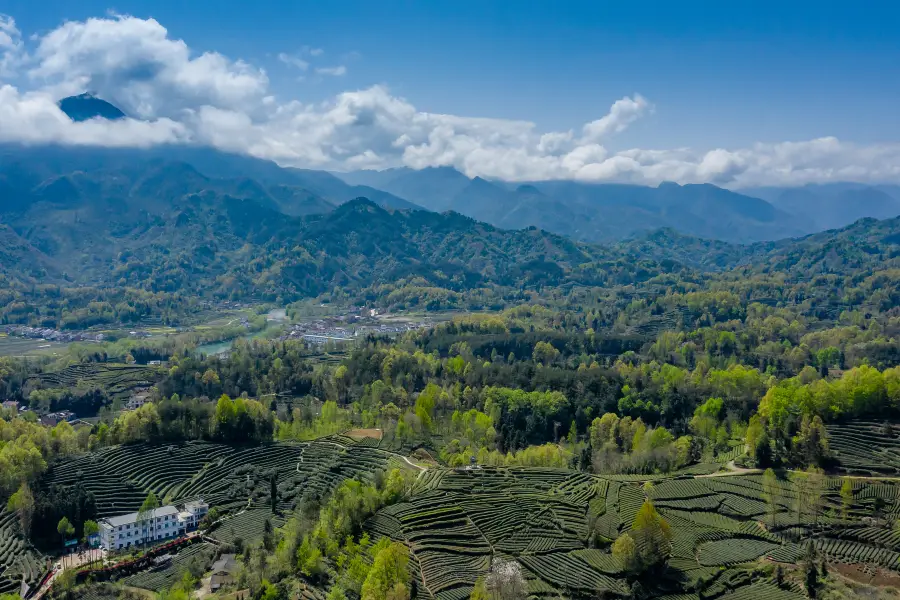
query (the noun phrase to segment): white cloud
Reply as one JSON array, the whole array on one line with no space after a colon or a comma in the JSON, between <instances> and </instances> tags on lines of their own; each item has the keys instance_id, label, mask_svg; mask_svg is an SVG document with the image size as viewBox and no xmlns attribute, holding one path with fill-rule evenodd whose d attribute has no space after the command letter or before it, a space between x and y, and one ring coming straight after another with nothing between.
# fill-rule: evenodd
<instances>
[{"instance_id":1,"label":"white cloud","mask_svg":"<svg viewBox=\"0 0 900 600\"><path fill-rule=\"evenodd\" d=\"M278 58L280 61L287 65L298 69L305 72L309 67L309 62L297 56L284 53L279 53Z\"/></svg>"},{"instance_id":2,"label":"white cloud","mask_svg":"<svg viewBox=\"0 0 900 600\"><path fill-rule=\"evenodd\" d=\"M318 57L323 55L325 51L321 48L309 48L308 51L309 55L314 57Z\"/></svg>"},{"instance_id":3,"label":"white cloud","mask_svg":"<svg viewBox=\"0 0 900 600\"><path fill-rule=\"evenodd\" d=\"M127 113L145 117L176 116L184 109L204 105L239 108L250 113L258 106L269 85L265 72L241 61L232 61L213 51L194 56L184 41L169 39L167 30L154 19L145 20L127 16L115 16L110 18L66 22L40 39L33 57L35 64L28 72L30 79L61 94L72 93L88 89L122 107Z\"/></svg>"},{"instance_id":4,"label":"white cloud","mask_svg":"<svg viewBox=\"0 0 900 600\"><path fill-rule=\"evenodd\" d=\"M20 33L13 18L4 14L0 14L0 78L8 77L14 72L17 67L19 62L24 58L24 47Z\"/></svg>"},{"instance_id":5,"label":"white cloud","mask_svg":"<svg viewBox=\"0 0 900 600\"><path fill-rule=\"evenodd\" d=\"M346 66L340 65L341 66L330 67L326 67L316 68L316 73L321 75L336 76L342 76L346 74L347 70Z\"/></svg>"},{"instance_id":6,"label":"white cloud","mask_svg":"<svg viewBox=\"0 0 900 600\"><path fill-rule=\"evenodd\" d=\"M568 131L541 131L533 122L426 113L382 86L344 92L324 102L313 104L279 98L272 93L264 70L214 52L194 53L183 40L172 39L160 23L126 15L67 23L24 44L13 19L0 16L0 65L29 85L27 89L0 84L0 142L86 144L139 147L165 143L197 143L277 161L281 165L333 169L454 166L468 175L519 180L568 179L655 184L668 179L682 183L709 182L736 187L756 185L786 185L843 180L900 182L900 143L857 145L830 137L798 142L759 143L747 148L700 151L688 148L608 150L604 144L653 109L650 101L637 94L614 101L604 116ZM54 104L60 96L90 90L142 120L71 122ZM304 58L322 55L320 49L302 48L298 54L279 54L279 60L302 71L313 69ZM344 67L321 67L315 72L342 76Z\"/></svg>"},{"instance_id":7,"label":"white cloud","mask_svg":"<svg viewBox=\"0 0 900 600\"><path fill-rule=\"evenodd\" d=\"M0 85L0 142L19 142L29 144L60 143L74 145L99 145L111 147L146 147L167 143L183 143L191 141L190 131L183 124L167 119L151 121L140 121L132 119L123 119L110 122L98 119L74 123L61 111L51 96L40 92L20 94L17 89L9 85Z\"/></svg>"},{"instance_id":8,"label":"white cloud","mask_svg":"<svg viewBox=\"0 0 900 600\"><path fill-rule=\"evenodd\" d=\"M597 141L623 131L631 124L652 108L649 102L638 93L631 97L625 97L615 102L611 107L609 113L597 120L585 124L583 128L584 138L591 141Z\"/></svg>"}]
</instances>

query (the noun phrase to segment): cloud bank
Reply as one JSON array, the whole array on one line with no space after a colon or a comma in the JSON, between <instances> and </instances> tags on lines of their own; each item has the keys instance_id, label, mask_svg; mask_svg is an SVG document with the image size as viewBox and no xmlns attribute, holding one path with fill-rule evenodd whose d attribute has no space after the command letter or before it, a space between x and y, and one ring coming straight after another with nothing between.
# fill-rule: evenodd
<instances>
[{"instance_id":1,"label":"cloud bank","mask_svg":"<svg viewBox=\"0 0 900 600\"><path fill-rule=\"evenodd\" d=\"M605 114L573 131L540 131L532 122L426 113L382 86L344 92L320 104L273 96L266 70L212 51L194 52L184 41L171 38L163 25L152 19L118 16L67 22L43 35L25 39L12 18L0 15L0 142L146 147L159 144L199 144L273 160L284 166L345 170L365 168L452 166L473 177L500 178L513 181L567 179L655 184L665 180L683 183L709 182L725 186L786 185L833 181L900 182L900 144L856 145L830 137L798 142L760 143L748 148L695 151L691 149L631 149L611 153L603 144L654 109L650 101L637 93L614 101ZM122 108L130 118L113 122L98 120L74 124L56 106L58 99L88 90ZM280 53L277 57L287 68L338 77L347 73L344 66L311 67L309 59L323 55L322 49L305 49L299 54Z\"/></svg>"}]
</instances>

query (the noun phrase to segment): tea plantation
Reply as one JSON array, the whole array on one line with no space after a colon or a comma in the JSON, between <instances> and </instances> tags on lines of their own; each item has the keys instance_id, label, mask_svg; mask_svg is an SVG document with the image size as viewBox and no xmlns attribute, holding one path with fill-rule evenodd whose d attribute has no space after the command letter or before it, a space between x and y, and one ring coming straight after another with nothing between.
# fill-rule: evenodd
<instances>
[{"instance_id":1,"label":"tea plantation","mask_svg":"<svg viewBox=\"0 0 900 600\"><path fill-rule=\"evenodd\" d=\"M626 482L561 470L525 468L487 469L431 470L421 478L409 500L382 510L366 523L370 534L406 541L411 549L420 589L437 600L460 600L469 596L477 579L487 573L493 560L514 558L521 565L532 595L539 597L626 597L631 593L618 560L610 552L610 542L629 529L640 506L649 498L673 529L672 550L666 581L660 583L662 591L682 599L704 597L777 599L800 598L799 590L775 587L770 578L756 575L744 567L761 559L791 563L800 561L809 539L829 562L867 562L893 569L900 568L900 535L884 525L896 517L875 525L869 516L877 497L885 516L900 513L897 497L900 489L895 483L854 481L853 503L845 516L840 495L841 479L824 478L821 505L797 509L797 495L805 484L792 480L779 481L769 502L760 474L667 479L645 487L640 481Z\"/></svg>"},{"instance_id":2,"label":"tea plantation","mask_svg":"<svg viewBox=\"0 0 900 600\"><path fill-rule=\"evenodd\" d=\"M864 475L900 475L900 427L884 423L865 421L851 421L846 423L834 424L827 427L830 448L838 462L840 469L849 473Z\"/></svg>"},{"instance_id":3,"label":"tea plantation","mask_svg":"<svg viewBox=\"0 0 900 600\"><path fill-rule=\"evenodd\" d=\"M82 389L101 389L106 391L111 398L127 399L135 389L151 387L159 377L158 371L152 367L136 365L97 363L83 363L69 366L59 371L53 371L42 373L35 377L41 387L47 388Z\"/></svg>"},{"instance_id":4,"label":"tea plantation","mask_svg":"<svg viewBox=\"0 0 900 600\"><path fill-rule=\"evenodd\" d=\"M44 559L21 534L21 528L15 514L4 510L0 512L0 594L18 592L22 581L32 585L43 575L46 565Z\"/></svg>"},{"instance_id":5,"label":"tea plantation","mask_svg":"<svg viewBox=\"0 0 900 600\"><path fill-rule=\"evenodd\" d=\"M51 466L41 483L45 488L73 486L78 482L95 497L99 518L137 511L151 490L164 503L201 498L222 511L236 511L254 506L269 507L270 476L277 478L279 510L290 511L304 494L323 499L342 481L349 478L369 480L376 471L397 467L412 468L393 454L377 448L356 444L348 438L333 437L305 443L272 443L255 446L237 446L205 442L192 442L170 445L150 445L140 444L109 447L93 453L65 460Z\"/></svg>"},{"instance_id":6,"label":"tea plantation","mask_svg":"<svg viewBox=\"0 0 900 600\"><path fill-rule=\"evenodd\" d=\"M891 527L900 515L900 482L887 479L842 478L788 473L768 485L760 473L712 473L713 468L696 469L676 476L596 476L565 469L533 468L433 468L418 472L410 494L401 502L382 508L363 526L373 539L385 537L408 544L418 598L464 600L497 560L516 560L526 580L530 595L539 598L629 597L633 593L622 563L610 553L613 540L629 530L644 502L649 500L671 526L672 544L668 567L653 593L675 600L709 599L797 600L805 595L796 582L776 585L770 571L773 563L792 565L802 561L810 543L830 563L862 564L900 571L900 534ZM412 467L397 454L339 435L304 443L273 443L249 447L200 442L158 446L136 445L112 447L52 465L41 484L48 487L80 484L95 495L99 517L136 511L150 490L167 503L201 497L230 516L210 533L210 543L259 542L266 520L278 528L303 497L325 498L345 479L372 480L377 470ZM13 514L0 514L0 542L4 547L0 586L10 590L22 577L37 577L41 559L15 536ZM207 551L177 556L170 567L133 576L130 585L153 590L167 585L187 560L208 560ZM853 469L854 428L833 434L842 469ZM859 452L879 453L886 468L892 438L884 431L884 440ZM278 511L272 512L269 494L272 475L277 479ZM857 424L873 435L882 426ZM770 564L768 573L755 567Z\"/></svg>"}]
</instances>

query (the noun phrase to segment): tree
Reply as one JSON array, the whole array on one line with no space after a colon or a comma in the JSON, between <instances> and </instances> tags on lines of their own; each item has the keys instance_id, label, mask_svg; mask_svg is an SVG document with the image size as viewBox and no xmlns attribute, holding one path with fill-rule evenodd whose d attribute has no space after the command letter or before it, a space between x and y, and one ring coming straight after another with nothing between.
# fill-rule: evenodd
<instances>
[{"instance_id":1,"label":"tree","mask_svg":"<svg viewBox=\"0 0 900 600\"><path fill-rule=\"evenodd\" d=\"M804 512L808 512L812 517L812 522L816 523L822 506L825 481L824 471L816 467L811 467L804 472L796 472L793 477L796 489L795 506L798 525L802 524Z\"/></svg>"},{"instance_id":2,"label":"tree","mask_svg":"<svg viewBox=\"0 0 900 600\"><path fill-rule=\"evenodd\" d=\"M93 554L93 547L91 544L90 538L94 535L99 534L99 526L97 522L93 520L86 520L83 525L83 533L85 540L85 542L89 549L90 554L91 558Z\"/></svg>"},{"instance_id":3,"label":"tree","mask_svg":"<svg viewBox=\"0 0 900 600\"><path fill-rule=\"evenodd\" d=\"M615 441L615 434L618 428L619 418L615 413L606 413L601 417L595 418L591 424L590 431L591 444L595 450L601 450L607 443Z\"/></svg>"},{"instance_id":4,"label":"tree","mask_svg":"<svg viewBox=\"0 0 900 600\"><path fill-rule=\"evenodd\" d=\"M35 501L28 484L23 481L18 490L12 495L7 503L7 510L16 513L23 533L26 537L30 535L32 520L35 508Z\"/></svg>"},{"instance_id":5,"label":"tree","mask_svg":"<svg viewBox=\"0 0 900 600\"><path fill-rule=\"evenodd\" d=\"M634 572L639 568L639 563L635 541L628 533L622 533L615 541L612 547L612 555L619 560L624 568L627 572Z\"/></svg>"},{"instance_id":6,"label":"tree","mask_svg":"<svg viewBox=\"0 0 900 600\"><path fill-rule=\"evenodd\" d=\"M57 527L57 531L61 537L61 541L64 548L65 547L66 539L75 533L75 529L67 517L63 516L58 523Z\"/></svg>"},{"instance_id":7,"label":"tree","mask_svg":"<svg viewBox=\"0 0 900 600\"><path fill-rule=\"evenodd\" d=\"M470 600L490 600L489 596L488 596L485 584L485 577L483 576L477 579L470 595Z\"/></svg>"},{"instance_id":8,"label":"tree","mask_svg":"<svg viewBox=\"0 0 900 600\"><path fill-rule=\"evenodd\" d=\"M274 535L274 531L270 520L267 518L264 523L263 542L263 546L267 551L272 552L275 547Z\"/></svg>"},{"instance_id":9,"label":"tree","mask_svg":"<svg viewBox=\"0 0 900 600\"><path fill-rule=\"evenodd\" d=\"M794 445L797 455L796 460L805 465L821 465L828 456L827 432L821 417L815 416L811 420L804 415L801 425L800 431L794 440Z\"/></svg>"},{"instance_id":10,"label":"tree","mask_svg":"<svg viewBox=\"0 0 900 600\"><path fill-rule=\"evenodd\" d=\"M491 570L485 578L484 586L487 597L493 600L524 600L527 596L527 586L521 571L519 563L514 560L496 560L492 566Z\"/></svg>"},{"instance_id":11,"label":"tree","mask_svg":"<svg viewBox=\"0 0 900 600\"><path fill-rule=\"evenodd\" d=\"M853 487L852 482L849 478L845 478L842 483L840 490L842 518L849 519L850 510L854 501Z\"/></svg>"},{"instance_id":12,"label":"tree","mask_svg":"<svg viewBox=\"0 0 900 600\"><path fill-rule=\"evenodd\" d=\"M804 574L804 583L807 593L810 598L816 598L819 585L818 578L819 573L816 564L816 549L811 539L807 544L806 552L803 564Z\"/></svg>"},{"instance_id":13,"label":"tree","mask_svg":"<svg viewBox=\"0 0 900 600\"><path fill-rule=\"evenodd\" d=\"M55 595L57 594L67 600L73 596L72 591L76 584L76 569L63 569L54 581L52 589Z\"/></svg>"},{"instance_id":14,"label":"tree","mask_svg":"<svg viewBox=\"0 0 900 600\"><path fill-rule=\"evenodd\" d=\"M577 422L573 419L569 428L567 436L567 441L570 446L574 448L577 443Z\"/></svg>"},{"instance_id":15,"label":"tree","mask_svg":"<svg viewBox=\"0 0 900 600\"><path fill-rule=\"evenodd\" d=\"M335 370L333 376L333 380L335 387L337 402L343 402L348 386L348 368L344 365L339 365Z\"/></svg>"},{"instance_id":16,"label":"tree","mask_svg":"<svg viewBox=\"0 0 900 600\"><path fill-rule=\"evenodd\" d=\"M147 522L152 520L155 510L161 506L155 494L151 491L142 504L137 514L137 522L142 534L142 543L146 543L149 537L152 541L153 535L152 521L149 526Z\"/></svg>"},{"instance_id":17,"label":"tree","mask_svg":"<svg viewBox=\"0 0 900 600\"><path fill-rule=\"evenodd\" d=\"M361 595L361 600L409 600L409 593L408 550L406 546L397 542L393 542L388 544L376 554L371 568L362 586Z\"/></svg>"},{"instance_id":18,"label":"tree","mask_svg":"<svg viewBox=\"0 0 900 600\"><path fill-rule=\"evenodd\" d=\"M278 514L278 496L277 477L277 473L274 472L270 474L270 500L271 510L273 514Z\"/></svg>"},{"instance_id":19,"label":"tree","mask_svg":"<svg viewBox=\"0 0 900 600\"><path fill-rule=\"evenodd\" d=\"M778 506L776 497L780 495L780 491L779 486L775 472L770 467L764 472L762 482L763 486L764 496L769 510L770 518L770 526L775 526L775 522Z\"/></svg>"},{"instance_id":20,"label":"tree","mask_svg":"<svg viewBox=\"0 0 900 600\"><path fill-rule=\"evenodd\" d=\"M440 387L430 382L423 391L418 396L415 403L415 414L419 419L425 431L430 431L432 427L432 423L435 404L440 395L441 391Z\"/></svg>"},{"instance_id":21,"label":"tree","mask_svg":"<svg viewBox=\"0 0 900 600\"><path fill-rule=\"evenodd\" d=\"M559 357L560 353L552 344L544 341L538 341L535 345L533 350L532 357L534 361L543 365L547 366L553 363Z\"/></svg>"},{"instance_id":22,"label":"tree","mask_svg":"<svg viewBox=\"0 0 900 600\"><path fill-rule=\"evenodd\" d=\"M644 503L636 515L632 530L640 559L642 569L652 569L663 565L670 556L672 547L672 534L671 529L667 521L659 515L649 498Z\"/></svg>"},{"instance_id":23,"label":"tree","mask_svg":"<svg viewBox=\"0 0 900 600\"><path fill-rule=\"evenodd\" d=\"M303 540L296 552L297 566L301 573L306 576L315 579L321 577L324 570L324 564L321 550L310 540L309 536L304 536Z\"/></svg>"}]
</instances>

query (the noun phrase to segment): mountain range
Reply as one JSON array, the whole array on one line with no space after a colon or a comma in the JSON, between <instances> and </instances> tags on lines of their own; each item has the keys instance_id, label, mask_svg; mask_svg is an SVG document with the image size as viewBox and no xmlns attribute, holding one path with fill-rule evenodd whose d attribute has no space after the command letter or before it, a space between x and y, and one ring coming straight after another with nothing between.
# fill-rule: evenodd
<instances>
[{"instance_id":1,"label":"mountain range","mask_svg":"<svg viewBox=\"0 0 900 600\"><path fill-rule=\"evenodd\" d=\"M548 181L517 183L470 178L451 167L436 167L417 170L404 168L336 173L280 167L272 162L199 148L179 146L146 151L114 152L76 152L77 161L63 152L49 159L60 166L55 175L78 169L104 167L112 168L142 160L186 163L205 177L232 180L219 191L241 198L247 198L293 216L326 212L355 197L366 197L386 208L423 209L439 212L451 210L504 229L539 228L585 242L609 243L640 236L667 227L689 236L739 243L776 240L844 226L864 217L889 218L900 215L900 186L849 184L810 185L796 188L757 188L733 191L708 184L682 185L666 182L654 187L619 184L596 184L572 181ZM59 107L74 120L121 118L125 114L113 105L88 93L63 99Z\"/></svg>"},{"instance_id":2,"label":"mountain range","mask_svg":"<svg viewBox=\"0 0 900 600\"><path fill-rule=\"evenodd\" d=\"M470 178L450 167L415 169L402 168L379 171L360 171L335 174L349 183L376 187L434 211L453 210L500 227L515 229L533 225L587 242L612 242L641 235L660 228L670 228L687 235L739 243L774 240L844 226L864 217L889 218L900 214L900 186L867 186L860 184L838 184L789 188L761 188L732 191L709 184L682 185L666 182L656 187L619 184L597 184L569 181L549 181L512 184L507 182Z\"/></svg>"},{"instance_id":3,"label":"mountain range","mask_svg":"<svg viewBox=\"0 0 900 600\"><path fill-rule=\"evenodd\" d=\"M620 254L613 249L587 245L533 228L519 231L503 230L456 213L441 214L424 210L386 193L373 194L379 201L345 196L370 192L365 186L351 186L326 173L278 168L273 163L201 149L113 151L79 148L7 146L0 149L0 273L19 280L68 286L135 287L150 291L289 300L319 294L338 287L349 289L404 281L451 290L469 290L488 285L515 286L559 285L567 281L594 285L635 280L641 265L617 263Z\"/></svg>"},{"instance_id":4,"label":"mountain range","mask_svg":"<svg viewBox=\"0 0 900 600\"><path fill-rule=\"evenodd\" d=\"M0 274L24 284L142 288L149 291L290 300L335 290L387 286L380 294L406 285L428 290L471 291L496 286L513 289L568 285L608 286L641 282L671 271L711 271L742 268L757 272L775 269L806 276L854 265L881 266L897 262L900 219L864 219L842 230L770 242L777 231L789 236L803 230L785 208L797 209L772 191L773 203L713 186L664 184L657 187L548 182L515 185L467 177L450 168L333 174L322 171L284 168L268 161L191 146L133 150L76 147L0 145ZM866 186L823 186L810 193L872 193ZM884 186L877 197L890 197L891 188ZM619 241L599 246L595 240ZM886 199L878 210L890 210Z\"/></svg>"}]
</instances>

